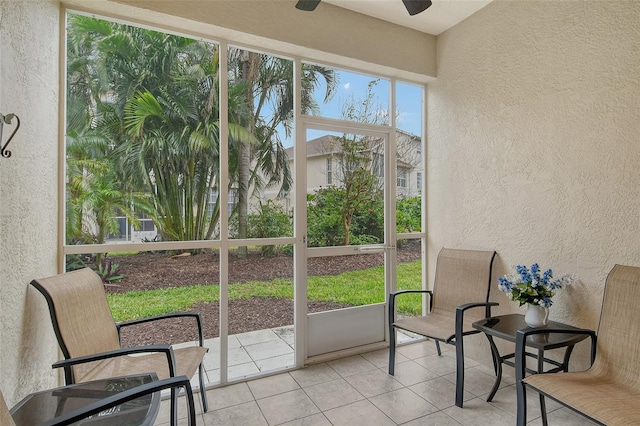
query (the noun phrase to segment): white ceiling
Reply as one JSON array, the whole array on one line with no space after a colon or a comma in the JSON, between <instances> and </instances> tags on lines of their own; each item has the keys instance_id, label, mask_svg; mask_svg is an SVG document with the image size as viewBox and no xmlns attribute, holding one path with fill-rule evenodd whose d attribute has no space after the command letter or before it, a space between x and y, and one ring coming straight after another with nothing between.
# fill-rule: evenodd
<instances>
[{"instance_id":1,"label":"white ceiling","mask_svg":"<svg viewBox=\"0 0 640 426\"><path fill-rule=\"evenodd\" d=\"M321 0L328 3L357 12L430 34L437 35L462 21L491 2L491 0L432 0L433 4L428 9L421 13L413 16L409 15L401 0Z\"/></svg>"}]
</instances>

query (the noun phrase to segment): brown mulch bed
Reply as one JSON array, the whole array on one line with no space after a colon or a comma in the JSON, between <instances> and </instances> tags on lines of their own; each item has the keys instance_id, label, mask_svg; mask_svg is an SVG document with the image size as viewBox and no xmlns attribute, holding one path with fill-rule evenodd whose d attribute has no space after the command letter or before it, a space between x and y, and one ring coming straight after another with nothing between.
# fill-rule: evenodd
<instances>
[{"instance_id":1,"label":"brown mulch bed","mask_svg":"<svg viewBox=\"0 0 640 426\"><path fill-rule=\"evenodd\" d=\"M219 260L217 251L208 250L199 254L178 256L174 254L145 252L136 255L118 256L116 260L124 277L118 284L105 286L108 293L119 293L202 284L217 284L219 280ZM255 297L247 299L229 301L229 334L285 326L293 323L293 301L289 299ZM259 252L250 252L246 259L241 259L233 253L229 255L229 283L240 283L252 281L268 281L278 278L291 278L293 274L293 258L288 256L261 257ZM122 344L128 346L156 343L175 343L183 341L197 340L193 319L174 319L143 324L123 329ZM319 276L337 275L343 272L366 269L384 264L382 254L312 258L308 259L308 274ZM197 303L189 309L201 313L205 339L219 336L218 321L218 303ZM405 244L397 253L398 262L407 262L420 258L420 244ZM348 306L330 302L309 301L308 306L310 313Z\"/></svg>"}]
</instances>

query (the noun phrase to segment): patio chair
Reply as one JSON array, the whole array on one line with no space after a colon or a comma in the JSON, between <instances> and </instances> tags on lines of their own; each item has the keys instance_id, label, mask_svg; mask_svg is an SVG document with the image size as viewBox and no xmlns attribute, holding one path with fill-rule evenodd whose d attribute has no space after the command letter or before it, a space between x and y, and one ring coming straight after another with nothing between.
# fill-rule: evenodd
<instances>
[{"instance_id":1,"label":"patio chair","mask_svg":"<svg viewBox=\"0 0 640 426\"><path fill-rule=\"evenodd\" d=\"M64 426L69 425L99 413L103 411L148 394L166 389L184 388L187 405L188 415L187 419L190 426L195 426L196 422L193 395L189 379L185 376L180 376L144 384L93 403L86 406L69 412L43 424L40 426ZM0 425L5 426L15 426L15 423L6 404L6 403L0 390ZM177 422L172 420L171 426L177 426Z\"/></svg>"},{"instance_id":2,"label":"patio chair","mask_svg":"<svg viewBox=\"0 0 640 426\"><path fill-rule=\"evenodd\" d=\"M65 360L54 363L52 368L64 368L66 384L70 384L138 373L155 372L159 379L184 375L191 379L198 369L199 373L200 393L204 411L207 412L207 405L202 362L208 349L203 346L203 335L200 314L192 312L184 312L172 313L115 324L109 307L101 278L91 268L82 269L46 278L33 280L31 284L43 294L48 304L54 331ZM194 319L198 329L199 345L173 349L169 344L161 344L132 347L121 347L119 335L122 328L133 325L158 320L178 317L190 317ZM172 388L172 417L176 410L177 392Z\"/></svg>"},{"instance_id":3,"label":"patio chair","mask_svg":"<svg viewBox=\"0 0 640 426\"><path fill-rule=\"evenodd\" d=\"M396 339L396 328L427 337L435 341L437 352L441 356L440 341L456 346L456 391L455 402L458 407L463 406L464 373L464 359L463 336L480 332L472 327L472 322L491 316L491 307L499 304L488 301L490 289L493 261L497 252L491 251L460 250L443 248L438 255L433 290L403 290L390 294L389 309L389 332L390 338L389 361L389 374L394 375ZM397 297L411 293L424 293L429 295L429 313L425 316L395 319L395 301Z\"/></svg>"},{"instance_id":4,"label":"patio chair","mask_svg":"<svg viewBox=\"0 0 640 426\"><path fill-rule=\"evenodd\" d=\"M516 339L517 425L525 426L527 417L526 388L539 392L542 408L544 404L544 397L549 397L567 407L602 425L640 425L640 345L640 310L637 305L640 300L640 267L615 265L606 280L600 320L597 335L593 330L581 329L580 333L589 335L591 339L591 367L585 371L541 374L535 374L525 378L526 360L524 344L528 336L544 333L569 332L575 334L575 330L565 331L546 328L531 328L519 330ZM543 425L548 424L545 410L541 409Z\"/></svg>"}]
</instances>

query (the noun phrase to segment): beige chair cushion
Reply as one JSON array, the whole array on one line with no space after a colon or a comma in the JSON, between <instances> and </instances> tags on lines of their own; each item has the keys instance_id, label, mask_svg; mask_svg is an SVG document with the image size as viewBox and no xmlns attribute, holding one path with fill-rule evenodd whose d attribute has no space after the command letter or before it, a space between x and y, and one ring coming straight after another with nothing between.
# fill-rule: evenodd
<instances>
[{"instance_id":1,"label":"beige chair cushion","mask_svg":"<svg viewBox=\"0 0 640 426\"><path fill-rule=\"evenodd\" d=\"M425 336L445 341L449 341L455 337L455 319L456 313L448 311L434 309L432 313L422 317L412 317L399 320L394 323L395 327ZM485 318L485 307L468 309L465 313L463 327L463 333L469 333L477 331L472 326L472 322ZM471 315L475 313L480 315Z\"/></svg>"},{"instance_id":2,"label":"beige chair cushion","mask_svg":"<svg viewBox=\"0 0 640 426\"><path fill-rule=\"evenodd\" d=\"M118 333L109 308L103 284L99 276L88 268L46 278L31 282L48 298L53 306L61 346L72 358L120 349ZM168 361L165 353L143 353L112 358L73 366L74 381L82 382L137 373L155 372L160 380L169 377ZM176 362L176 376L184 375L192 379L208 349L198 346L192 346L174 350Z\"/></svg>"},{"instance_id":3,"label":"beige chair cushion","mask_svg":"<svg viewBox=\"0 0 640 426\"><path fill-rule=\"evenodd\" d=\"M393 324L396 328L403 329L424 336L448 342L455 337L455 323L457 307L467 303L485 303L488 298L492 267L492 262L495 252L491 251L459 250L443 248L438 255L433 293L433 310L425 316L408 318L396 320ZM472 322L485 318L486 307L477 307L466 310L464 314L463 334L478 332L472 326Z\"/></svg>"},{"instance_id":4,"label":"beige chair cushion","mask_svg":"<svg viewBox=\"0 0 640 426\"><path fill-rule=\"evenodd\" d=\"M595 374L589 372L577 372L533 375L526 378L525 382L534 388L560 401L564 404L601 422L610 426L615 425L640 425L640 392L636 389L612 380L605 376Z\"/></svg>"},{"instance_id":5,"label":"beige chair cushion","mask_svg":"<svg viewBox=\"0 0 640 426\"><path fill-rule=\"evenodd\" d=\"M597 341L596 359L592 367L584 372L533 375L523 379L528 385L556 399L578 411L607 425L640 425L640 315L638 305L640 298L640 267L616 265L609 274L606 284Z\"/></svg>"},{"instance_id":6,"label":"beige chair cushion","mask_svg":"<svg viewBox=\"0 0 640 426\"><path fill-rule=\"evenodd\" d=\"M75 380L78 382L83 382L112 377L123 376L136 373L155 372L160 380L169 378L168 361L165 353L152 353L150 354L124 356L97 361L80 365L74 367ZM176 376L184 375L190 378L193 377L199 365L207 351L205 347L193 346L174 350L176 362Z\"/></svg>"},{"instance_id":7,"label":"beige chair cushion","mask_svg":"<svg viewBox=\"0 0 640 426\"><path fill-rule=\"evenodd\" d=\"M111 314L101 278L89 268L79 270L57 275L48 278L33 280L44 289L55 307L55 316L58 326L59 334L70 357L76 357L104 352L119 349L120 345L117 330Z\"/></svg>"},{"instance_id":8,"label":"beige chair cushion","mask_svg":"<svg viewBox=\"0 0 640 426\"><path fill-rule=\"evenodd\" d=\"M495 251L484 251L449 249L443 248L438 255L435 278L433 289L433 309L454 312L458 306L472 302L486 302L488 298L493 258ZM485 318L484 311L479 310L479 319Z\"/></svg>"}]
</instances>

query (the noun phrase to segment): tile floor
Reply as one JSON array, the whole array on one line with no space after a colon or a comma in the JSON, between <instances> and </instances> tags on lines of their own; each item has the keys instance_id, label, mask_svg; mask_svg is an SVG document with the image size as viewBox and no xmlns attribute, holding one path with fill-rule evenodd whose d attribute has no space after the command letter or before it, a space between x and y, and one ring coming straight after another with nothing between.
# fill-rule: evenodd
<instances>
[{"instance_id":1,"label":"tile floor","mask_svg":"<svg viewBox=\"0 0 640 426\"><path fill-rule=\"evenodd\" d=\"M208 390L209 411L202 414L200 395L195 393L197 425L249 426L254 425L346 425L351 426L368 425L515 425L516 399L513 370L507 367L499 390L491 403L484 401L494 381L493 370L466 358L464 409L454 406L455 354L452 346L444 345L442 356L437 356L434 342L426 341L401 346L397 350L396 376L387 375L388 350L380 350L314 365L301 369ZM549 425L591 425L594 424L551 401L547 401ZM528 420L531 425L541 424L537 397L529 397ZM169 411L168 400L163 400L155 425L160 426L168 425ZM215 374L215 363L211 359L207 374ZM259 368L259 360L254 360L255 368ZM185 415L184 405L179 416ZM188 424L183 417L182 424Z\"/></svg>"}]
</instances>

